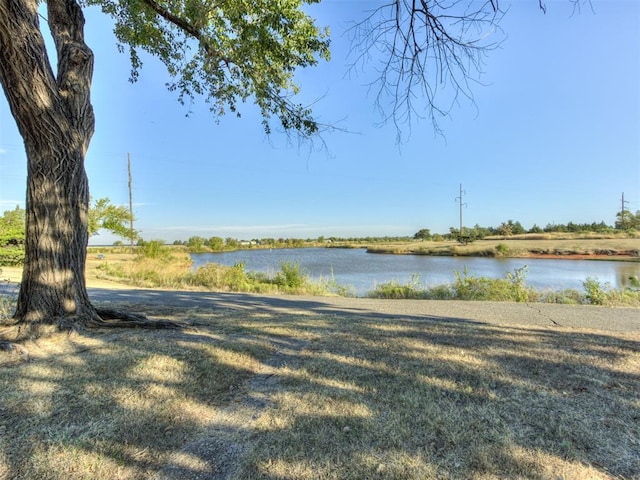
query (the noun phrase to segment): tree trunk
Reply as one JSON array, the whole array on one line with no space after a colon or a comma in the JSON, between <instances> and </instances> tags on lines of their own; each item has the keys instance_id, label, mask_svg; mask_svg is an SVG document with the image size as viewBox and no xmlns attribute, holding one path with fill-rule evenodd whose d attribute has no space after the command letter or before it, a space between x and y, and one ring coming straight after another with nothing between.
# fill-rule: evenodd
<instances>
[{"instance_id":1,"label":"tree trunk","mask_svg":"<svg viewBox=\"0 0 640 480\"><path fill-rule=\"evenodd\" d=\"M25 144L28 164L27 178L25 262L15 318L29 326L56 322L71 317L82 324L99 318L88 297L84 276L88 236L87 219L89 200L88 182L84 167L84 158L94 130L94 116L90 101L90 87L93 68L93 54L83 40L84 18L80 6L73 0L48 0L48 23L57 49L58 71L54 76L40 29L36 0L0 0L0 81Z\"/></svg>"},{"instance_id":2,"label":"tree trunk","mask_svg":"<svg viewBox=\"0 0 640 480\"><path fill-rule=\"evenodd\" d=\"M64 328L80 329L87 326L104 326L158 328L183 328L179 323L168 321L152 321L143 316L109 309L96 309L90 302L86 288L85 271L88 236L89 192L84 160L94 129L94 115L90 100L90 89L93 70L93 54L83 40L84 17L81 8L75 0L47 0L47 22L55 43L58 62L57 75L53 73L39 24L38 0L0 0L0 81L14 118L25 143L28 167L27 176L25 262L15 318L21 332L30 332L45 324L55 324ZM0 341L0 349L21 350L16 345Z\"/></svg>"},{"instance_id":3,"label":"tree trunk","mask_svg":"<svg viewBox=\"0 0 640 480\"><path fill-rule=\"evenodd\" d=\"M16 317L25 321L50 323L72 314L82 319L90 319L94 314L88 298L84 276L87 240L88 183L84 169L82 152L74 151L57 138L46 152L28 155L29 172L27 184L27 203L25 261Z\"/></svg>"}]
</instances>

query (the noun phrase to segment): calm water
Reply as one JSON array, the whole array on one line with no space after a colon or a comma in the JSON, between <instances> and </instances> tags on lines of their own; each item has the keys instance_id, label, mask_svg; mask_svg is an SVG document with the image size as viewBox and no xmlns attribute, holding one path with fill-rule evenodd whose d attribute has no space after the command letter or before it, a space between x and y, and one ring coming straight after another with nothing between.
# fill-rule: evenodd
<instances>
[{"instance_id":1,"label":"calm water","mask_svg":"<svg viewBox=\"0 0 640 480\"><path fill-rule=\"evenodd\" d=\"M209 254L192 254L194 269L207 263L216 263L230 266L244 261L246 270L274 274L279 270L282 262L296 262L313 279L335 280L339 285L352 287L359 296L371 290L377 285L390 281L407 282L415 275L419 275L421 283L427 286L450 283L455 280L454 270L462 272L466 266L470 275L504 279L506 273L527 265L528 271L526 282L529 286L542 290L548 289L559 290L569 288L582 290L582 281L589 277L597 278L601 283L608 282L616 289L628 284L628 278L633 275L640 276L640 262L528 259L504 259L469 257L439 257L404 255L369 254L363 249L315 248L297 249L247 250Z\"/></svg>"}]
</instances>

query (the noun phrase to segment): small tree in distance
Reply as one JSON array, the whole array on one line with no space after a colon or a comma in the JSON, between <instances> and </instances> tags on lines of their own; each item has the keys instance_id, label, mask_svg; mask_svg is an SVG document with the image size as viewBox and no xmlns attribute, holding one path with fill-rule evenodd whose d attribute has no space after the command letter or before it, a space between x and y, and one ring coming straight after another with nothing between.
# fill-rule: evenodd
<instances>
[{"instance_id":1,"label":"small tree in distance","mask_svg":"<svg viewBox=\"0 0 640 480\"><path fill-rule=\"evenodd\" d=\"M222 251L224 248L224 239L220 237L214 236L209 239L209 247L214 251Z\"/></svg>"},{"instance_id":2,"label":"small tree in distance","mask_svg":"<svg viewBox=\"0 0 640 480\"><path fill-rule=\"evenodd\" d=\"M418 240L431 240L432 236L430 230L426 228L423 228L414 234L413 239Z\"/></svg>"}]
</instances>

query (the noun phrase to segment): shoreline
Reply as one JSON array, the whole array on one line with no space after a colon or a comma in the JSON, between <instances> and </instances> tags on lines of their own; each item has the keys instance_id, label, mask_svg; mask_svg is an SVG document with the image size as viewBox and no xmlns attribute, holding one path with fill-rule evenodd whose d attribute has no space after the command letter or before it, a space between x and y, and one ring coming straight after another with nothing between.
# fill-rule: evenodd
<instances>
[{"instance_id":1,"label":"shoreline","mask_svg":"<svg viewBox=\"0 0 640 480\"><path fill-rule=\"evenodd\" d=\"M406 254L432 256L506 258L515 258L557 260L576 260L640 262L640 240L635 238L631 239L569 239L561 240L529 239L523 238L519 239L500 240L496 239L478 241L464 245L452 242L443 243L431 242L423 242L419 244L403 244L379 246L372 245L366 248L368 253L381 254Z\"/></svg>"},{"instance_id":2,"label":"shoreline","mask_svg":"<svg viewBox=\"0 0 640 480\"><path fill-rule=\"evenodd\" d=\"M529 253L498 255L487 255L480 252L476 254L471 252L467 253L463 252L432 252L388 250L379 250L367 248L367 253L376 254L405 255L464 257L474 257L483 258L490 257L496 259L529 259L552 260L565 260L610 261L636 263L640 262L640 256L630 254L629 252L620 252L605 254L571 253L567 252L566 254ZM22 278L22 266L0 266L0 283L19 283ZM88 287L109 288L137 288L130 285L112 280L87 276L86 281ZM95 259L90 259L94 261L86 263L95 263Z\"/></svg>"},{"instance_id":3,"label":"shoreline","mask_svg":"<svg viewBox=\"0 0 640 480\"><path fill-rule=\"evenodd\" d=\"M606 261L640 262L640 257L623 253L618 254L603 255L591 254L568 254L564 255L554 254L534 254L518 256L508 256L504 258L531 258L536 259L579 260Z\"/></svg>"},{"instance_id":4,"label":"shoreline","mask_svg":"<svg viewBox=\"0 0 640 480\"><path fill-rule=\"evenodd\" d=\"M503 254L489 254L483 251L477 252L453 252L449 251L435 252L416 251L408 250L403 251L399 250L387 250L383 249L367 248L367 253L374 254L405 255L431 256L438 257L473 257L484 258L507 259L534 259L557 260L578 260L607 261L640 262L640 257L627 252L604 254L574 253L567 252L562 254L544 253L537 253L529 252L525 253Z\"/></svg>"}]
</instances>

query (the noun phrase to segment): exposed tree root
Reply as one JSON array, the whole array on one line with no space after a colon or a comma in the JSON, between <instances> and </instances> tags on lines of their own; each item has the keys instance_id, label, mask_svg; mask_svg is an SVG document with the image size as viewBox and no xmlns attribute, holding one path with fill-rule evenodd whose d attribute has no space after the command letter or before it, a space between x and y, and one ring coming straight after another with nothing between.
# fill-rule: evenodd
<instances>
[{"instance_id":1,"label":"exposed tree root","mask_svg":"<svg viewBox=\"0 0 640 480\"><path fill-rule=\"evenodd\" d=\"M77 331L81 331L87 328L131 328L154 329L181 329L188 326L182 323L166 320L155 320L141 314L132 313L117 309L103 308L93 308L90 313L82 316L77 315L60 318L55 322L60 330Z\"/></svg>"},{"instance_id":2,"label":"exposed tree root","mask_svg":"<svg viewBox=\"0 0 640 480\"><path fill-rule=\"evenodd\" d=\"M157 329L181 329L188 326L183 323L166 320L156 320L150 319L144 315L126 312L114 309L98 308L96 311L100 318L91 322L90 327L132 328Z\"/></svg>"},{"instance_id":3,"label":"exposed tree root","mask_svg":"<svg viewBox=\"0 0 640 480\"><path fill-rule=\"evenodd\" d=\"M5 323L6 329L0 332L5 339L0 339L0 351L17 354L25 360L29 360L29 353L27 349L18 343L30 339L45 335L52 329L60 331L77 332L88 329L97 328L130 328L153 329L183 329L191 326L181 322L166 320L156 320L148 318L144 315L126 312L121 310L104 308L91 308L89 314L68 316L56 319L43 324L14 321L10 324Z\"/></svg>"}]
</instances>

